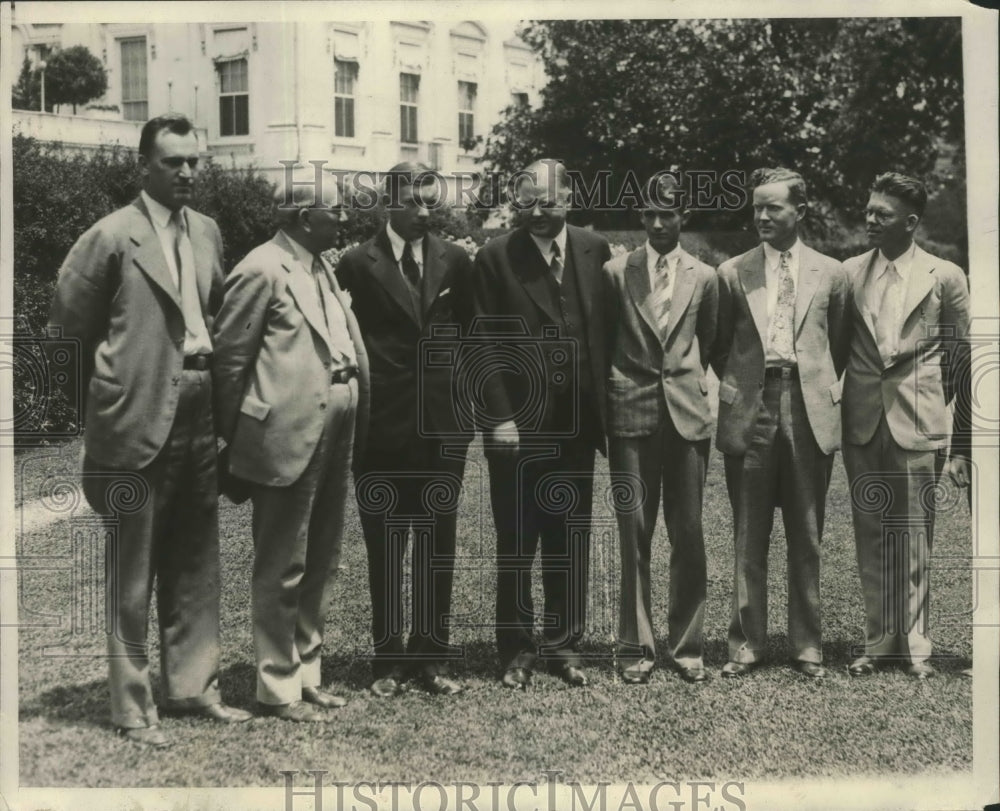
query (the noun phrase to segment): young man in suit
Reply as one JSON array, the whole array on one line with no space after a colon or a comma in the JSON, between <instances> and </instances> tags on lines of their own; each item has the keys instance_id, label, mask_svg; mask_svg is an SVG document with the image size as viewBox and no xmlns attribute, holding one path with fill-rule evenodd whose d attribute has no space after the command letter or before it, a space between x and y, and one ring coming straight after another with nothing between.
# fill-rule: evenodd
<instances>
[{"instance_id":1,"label":"young man in suit","mask_svg":"<svg viewBox=\"0 0 1000 811\"><path fill-rule=\"evenodd\" d=\"M474 312L496 331L491 373L481 374L482 390L468 394L480 401L479 417L489 466L491 501L497 536L497 587L496 634L505 688L526 689L538 654L572 687L587 684L578 647L584 632L595 450L604 450L605 378L602 267L611 254L605 238L564 222L572 191L564 165L542 159L521 172L515 190L520 218L518 227L480 248L474 263ZM534 612L531 589L531 567L540 543L545 597L545 644L537 650L533 637Z\"/></svg>"},{"instance_id":2,"label":"young man in suit","mask_svg":"<svg viewBox=\"0 0 1000 811\"><path fill-rule=\"evenodd\" d=\"M763 244L722 264L719 269L719 331L715 364L720 380L717 447L725 454L725 474L734 516L735 576L732 613L728 636L729 660L721 672L724 677L741 677L761 665L767 656L767 559L775 507L781 506L786 536L788 563L788 639L793 668L808 678L823 678L819 586L820 549L827 493L834 453L840 445L840 376L845 364L849 338L847 312L848 280L841 263L804 245L797 234L807 208L806 185L800 174L782 168L756 171L752 177L754 221Z\"/></svg>"},{"instance_id":3,"label":"young man in suit","mask_svg":"<svg viewBox=\"0 0 1000 811\"><path fill-rule=\"evenodd\" d=\"M457 505L472 426L460 426L452 399L454 365L427 363L421 346L443 330L467 331L471 315L471 262L466 252L429 232L431 211L441 203L439 183L426 165L403 162L387 172L382 200L388 219L376 236L344 255L337 267L337 278L352 297L352 306L365 337L373 378L370 439L358 465L357 499L368 556L374 648L372 693L385 697L399 694L404 677L415 676L427 691L441 695L456 695L462 687L448 676L447 661L460 655L449 646L449 624L456 543ZM413 530L412 627L404 648L402 570L410 526ZM392 504L378 497L388 487L397 496ZM430 497L434 491L448 494L442 502Z\"/></svg>"},{"instance_id":4,"label":"young man in suit","mask_svg":"<svg viewBox=\"0 0 1000 811\"><path fill-rule=\"evenodd\" d=\"M929 559L933 541L934 489L945 462L950 420L947 407L962 379L956 373L968 362L969 292L965 274L955 264L930 255L915 244L912 237L925 209L927 194L920 180L889 172L875 179L866 208L866 227L872 250L845 262L851 275L853 324L849 358L844 380L844 460L851 486L856 547L866 614L865 652L848 666L853 677L874 674L880 661L896 660L915 678L926 679L936 672L928 661L933 649L928 631ZM959 433L947 471L956 483L968 482L968 450L962 447L968 421L967 402L959 409Z\"/></svg>"},{"instance_id":5,"label":"young man in suit","mask_svg":"<svg viewBox=\"0 0 1000 811\"><path fill-rule=\"evenodd\" d=\"M146 122L140 137L139 158L144 184L138 200L100 220L75 243L60 271L49 323L81 342L79 386L87 388L83 490L94 511L110 517L106 595L115 626L108 635L111 719L120 734L143 745L162 747L170 744L159 723L150 685L146 647L151 585L156 578L165 710L192 713L224 722L248 721L250 714L221 704L217 680L219 660L219 563L215 444L210 373L212 316L218 307L222 285L222 240L215 221L188 208L198 165L198 142L192 123L181 115L164 115ZM133 491L137 503L116 511L115 493Z\"/></svg>"},{"instance_id":6,"label":"young man in suit","mask_svg":"<svg viewBox=\"0 0 1000 811\"><path fill-rule=\"evenodd\" d=\"M321 652L330 581L339 561L353 450L361 454L366 428L368 389L367 361L360 332L346 297L321 253L335 245L340 224L346 218L333 177L321 176L310 182L289 177L278 187L275 201L279 230L273 239L253 250L229 274L215 332L215 373L218 431L228 444L229 474L250 484L254 550L251 601L257 672L256 695L260 714L297 722L325 721L324 710L342 706L346 701L321 687Z\"/></svg>"},{"instance_id":7,"label":"young man in suit","mask_svg":"<svg viewBox=\"0 0 1000 811\"><path fill-rule=\"evenodd\" d=\"M695 259L678 245L680 230L687 218L679 178L664 172L647 181L642 219L648 237L644 246L605 264L609 373L607 378L609 463L616 492L645 494L638 502L621 505L617 509L621 550L621 577L618 657L625 683L647 684L655 661L655 639L652 621L650 577L651 546L662 487L663 513L670 543L669 664L688 682L705 682L702 630L706 595L706 564L702 519L702 502L713 423L705 377L717 333L718 283L715 269Z\"/></svg>"}]
</instances>

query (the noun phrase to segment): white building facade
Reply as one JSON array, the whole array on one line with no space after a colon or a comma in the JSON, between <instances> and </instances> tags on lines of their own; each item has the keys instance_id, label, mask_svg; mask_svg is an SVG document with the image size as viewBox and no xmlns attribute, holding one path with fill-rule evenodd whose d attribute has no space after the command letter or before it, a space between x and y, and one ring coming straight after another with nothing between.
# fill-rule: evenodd
<instances>
[{"instance_id":1,"label":"white building facade","mask_svg":"<svg viewBox=\"0 0 1000 811\"><path fill-rule=\"evenodd\" d=\"M167 111L183 112L195 121L206 152L225 165L254 165L268 173L280 171L280 161L327 160L330 170L381 171L403 160L421 161L444 173L475 171L482 144L504 108L512 104L537 105L545 76L539 59L515 34L516 24L416 21L340 22L335 21L210 23L14 23L10 51L15 78L25 55L35 64L60 48L83 44L102 62L108 74L108 93L69 116L65 105L56 113L15 111L15 129L37 137L83 147L114 141L135 149L142 121Z\"/></svg>"}]
</instances>

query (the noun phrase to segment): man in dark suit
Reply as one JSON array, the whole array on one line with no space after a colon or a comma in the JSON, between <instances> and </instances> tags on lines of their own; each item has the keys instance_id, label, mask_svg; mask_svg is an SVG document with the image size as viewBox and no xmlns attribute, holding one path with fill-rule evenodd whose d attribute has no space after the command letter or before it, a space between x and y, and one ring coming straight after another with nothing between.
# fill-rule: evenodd
<instances>
[{"instance_id":1,"label":"man in dark suit","mask_svg":"<svg viewBox=\"0 0 1000 811\"><path fill-rule=\"evenodd\" d=\"M655 661L655 639L652 621L650 575L651 545L662 488L664 518L670 542L669 654L671 666L688 682L705 682L702 630L706 595L706 563L701 509L713 423L705 376L716 337L718 286L716 271L685 252L677 242L687 214L677 176L664 173L653 176L646 185L643 220L648 242L631 253L614 258L605 267L609 371L607 378L609 462L616 493L622 494L626 503L618 506L621 564L619 636L619 665L626 683L647 684Z\"/></svg>"},{"instance_id":2,"label":"man in dark suit","mask_svg":"<svg viewBox=\"0 0 1000 811\"><path fill-rule=\"evenodd\" d=\"M153 118L143 127L138 151L144 186L138 200L100 220L75 243L60 271L49 322L82 344L78 384L87 388L83 491L95 511L108 517L106 600L114 621L108 639L112 722L122 735L144 745L163 748L170 741L160 727L150 685L146 644L151 585L156 579L165 710L197 714L223 722L246 721L250 714L221 704L217 679L219 660L219 564L215 444L210 373L212 316L218 306L222 284L222 240L215 221L188 208L198 164L198 141L191 122L180 115ZM127 504L115 500L128 492Z\"/></svg>"},{"instance_id":3,"label":"man in dark suit","mask_svg":"<svg viewBox=\"0 0 1000 811\"><path fill-rule=\"evenodd\" d=\"M497 533L497 590L496 631L505 687L525 689L538 653L534 642L531 567L540 540L545 601L545 643L540 652L551 668L573 687L587 684L578 647L584 631L595 449L604 449L605 377L606 373L601 270L611 251L602 236L564 223L571 194L566 168L553 160L536 161L522 173L515 190L521 221L518 228L487 243L477 254L474 266L474 313L495 331L496 351L489 354L495 366L482 372L482 390L468 395L481 399L478 413L488 460L492 509Z\"/></svg>"},{"instance_id":4,"label":"man in dark suit","mask_svg":"<svg viewBox=\"0 0 1000 811\"><path fill-rule=\"evenodd\" d=\"M261 714L296 722L325 721L324 710L342 706L346 701L321 687L321 652L330 583L339 562L353 448L362 453L367 413L368 371L360 330L322 252L335 246L344 214L335 182L330 176L292 182L288 177L275 198L279 230L273 239L251 251L230 273L216 324L215 383L219 434L228 442L229 474L250 483L254 553L251 600L257 672L257 702Z\"/></svg>"},{"instance_id":5,"label":"man in dark suit","mask_svg":"<svg viewBox=\"0 0 1000 811\"><path fill-rule=\"evenodd\" d=\"M420 349L442 331L457 335L469 325L471 262L466 252L429 232L430 213L439 202L439 184L424 164L402 163L386 174L382 199L388 221L375 237L344 255L335 273L349 294L366 343L372 370L371 431L365 454L359 459L356 492L368 557L374 648L372 693L385 697L399 693L404 678L413 675L431 694L454 695L462 688L447 675L447 660L459 655L448 643L456 537L457 505L472 426L460 426L452 400L453 364L429 364ZM413 528L412 626L404 649L402 569L409 529ZM395 498L381 498L389 491Z\"/></svg>"},{"instance_id":6,"label":"man in dark suit","mask_svg":"<svg viewBox=\"0 0 1000 811\"><path fill-rule=\"evenodd\" d=\"M724 453L727 486L733 510L736 557L732 615L729 630L729 661L722 670L723 677L739 677L760 666L767 654L767 559L775 507L781 506L785 529L788 561L788 639L793 668L809 678L823 678L819 589L820 550L827 492L835 452L840 442L840 376L844 367L850 334L846 312L849 284L841 263L802 244L797 232L807 209L806 186L801 176L786 169L757 170L752 176L754 221L763 244L722 264L719 269L719 331L714 365L720 377L717 447Z\"/></svg>"},{"instance_id":7,"label":"man in dark suit","mask_svg":"<svg viewBox=\"0 0 1000 811\"><path fill-rule=\"evenodd\" d=\"M874 674L880 661L896 660L916 679L925 679L936 673L928 661L933 649L928 630L929 572L934 522L934 490L946 460L949 425L948 405L958 387L968 396L969 287L964 272L951 262L927 254L912 239L924 211L928 194L920 181L894 172L876 177L866 209L866 227L873 249L844 263L853 279L851 350L844 379L844 462L851 484L855 539L866 614L865 652L848 666L853 677ZM949 475L958 484L968 483L969 399L958 404Z\"/></svg>"}]
</instances>

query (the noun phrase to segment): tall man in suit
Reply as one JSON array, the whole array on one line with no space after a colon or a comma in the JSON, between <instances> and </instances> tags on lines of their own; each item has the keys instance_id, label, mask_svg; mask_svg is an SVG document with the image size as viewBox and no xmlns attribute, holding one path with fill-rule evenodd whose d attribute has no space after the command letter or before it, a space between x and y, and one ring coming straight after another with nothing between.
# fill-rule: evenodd
<instances>
[{"instance_id":1,"label":"tall man in suit","mask_svg":"<svg viewBox=\"0 0 1000 811\"><path fill-rule=\"evenodd\" d=\"M481 398L480 420L488 460L492 509L497 533L497 586L496 635L506 688L526 689L538 653L532 636L534 617L531 589L531 566L540 541L545 602L545 643L540 652L554 671L573 687L587 684L578 648L584 631L595 449L604 449L605 378L606 374L601 271L611 252L605 238L564 222L572 191L564 165L551 160L535 161L521 173L515 189L521 224L504 236L491 240L478 252L474 265L474 312L496 331L495 367L482 373L482 391L469 394Z\"/></svg>"},{"instance_id":2,"label":"tall man in suit","mask_svg":"<svg viewBox=\"0 0 1000 811\"><path fill-rule=\"evenodd\" d=\"M368 383L367 362L361 336L347 299L320 253L335 246L340 222L346 219L333 178L321 175L308 182L287 177L275 196L279 230L273 239L253 250L229 275L216 326L215 373L219 432L229 445L229 474L251 483L254 560L251 601L257 672L257 700L260 713L296 722L324 721L324 710L344 705L344 700L321 687L321 650L331 577L339 562L353 447L360 452L364 442Z\"/></svg>"},{"instance_id":3,"label":"tall man in suit","mask_svg":"<svg viewBox=\"0 0 1000 811\"><path fill-rule=\"evenodd\" d=\"M399 693L404 676L414 675L431 694L452 695L461 691L460 685L447 676L446 662L456 654L449 645L449 621L456 542L457 508L471 426L460 426L452 400L454 364L428 364L421 345L445 329L458 333L470 324L471 262L466 252L429 232L430 213L440 201L440 187L427 166L403 162L387 172L382 199L388 220L376 236L344 255L337 267L337 278L352 297L352 307L364 334L372 371L371 435L358 465L357 500L368 555L374 648L372 693L385 698ZM403 648L403 561L410 527L413 531L412 630ZM391 502L379 497L387 487L396 495Z\"/></svg>"},{"instance_id":4,"label":"tall man in suit","mask_svg":"<svg viewBox=\"0 0 1000 811\"><path fill-rule=\"evenodd\" d=\"M106 596L114 622L108 638L112 722L121 734L143 745L162 747L170 744L159 723L150 685L146 647L151 585L156 578L165 710L194 713L223 722L246 721L250 714L221 704L217 678L219 662L219 562L215 447L210 373L212 316L218 306L222 283L222 240L215 221L188 208L198 165L198 140L189 119L168 114L147 121L140 136L139 159L144 185L138 199L99 221L76 242L60 270L50 321L68 337L81 341L79 385L87 387L83 490L94 511L109 517ZM129 504L114 502L124 493L130 493Z\"/></svg>"},{"instance_id":5,"label":"tall man in suit","mask_svg":"<svg viewBox=\"0 0 1000 811\"><path fill-rule=\"evenodd\" d=\"M719 269L720 297L718 351L715 364L720 380L717 447L725 454L725 474L734 516L735 572L732 613L728 636L729 660L722 670L723 677L740 677L765 661L767 638L767 559L775 507L781 506L786 536L788 563L788 638L793 667L808 678L823 678L819 589L820 550L826 498L834 454L840 443L840 376L845 364L849 335L846 311L849 284L842 264L802 244L797 231L807 209L806 184L798 173L780 169L757 170L752 177L754 221L763 244L722 264Z\"/></svg>"},{"instance_id":6,"label":"tall man in suit","mask_svg":"<svg viewBox=\"0 0 1000 811\"><path fill-rule=\"evenodd\" d=\"M718 285L716 271L685 252L678 243L681 225L687 218L679 179L667 172L653 176L645 186L645 206L642 215L648 241L641 248L611 260L605 267L609 370L607 383L608 403L609 462L613 480L621 478L615 492L628 493L636 488L645 495L636 502L619 505L618 518L621 549L621 586L619 632L619 662L626 683L647 684L655 661L655 641L652 621L650 575L651 545L662 488L664 518L670 542L669 654L671 666L688 682L705 682L702 630L706 595L706 565L701 506L714 421L709 404L706 374L716 337Z\"/></svg>"},{"instance_id":7,"label":"tall man in suit","mask_svg":"<svg viewBox=\"0 0 1000 811\"><path fill-rule=\"evenodd\" d=\"M844 460L851 486L855 538L866 616L865 652L848 666L852 676L866 676L874 673L880 660L897 659L914 678L926 679L935 673L928 660L933 649L928 631L929 567L934 521L933 491L945 462L949 421L947 406L961 380L955 373L968 370L969 294L965 274L956 265L927 253L912 241L926 204L927 194L920 180L889 172L875 179L866 208L866 228L873 249L844 263L852 275L853 324L849 358L844 380ZM958 434L947 471L956 483L968 482L967 436L968 402L960 404Z\"/></svg>"}]
</instances>

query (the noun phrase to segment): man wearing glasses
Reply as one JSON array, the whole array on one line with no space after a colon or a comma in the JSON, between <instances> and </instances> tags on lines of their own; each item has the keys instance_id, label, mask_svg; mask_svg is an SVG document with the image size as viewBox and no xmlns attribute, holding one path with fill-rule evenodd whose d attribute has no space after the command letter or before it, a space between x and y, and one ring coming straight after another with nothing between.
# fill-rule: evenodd
<instances>
[{"instance_id":1,"label":"man wearing glasses","mask_svg":"<svg viewBox=\"0 0 1000 811\"><path fill-rule=\"evenodd\" d=\"M340 223L346 219L334 178L322 175L294 180L290 166L274 197L279 230L273 239L252 251L229 275L215 330L215 375L218 431L229 445L229 474L250 483L254 553L251 602L257 673L257 700L260 714L297 722L325 721L325 710L342 706L345 700L321 688L321 649L331 576L338 566L353 450L362 452L367 416L368 371L361 335L346 297L321 253L336 245Z\"/></svg>"}]
</instances>

